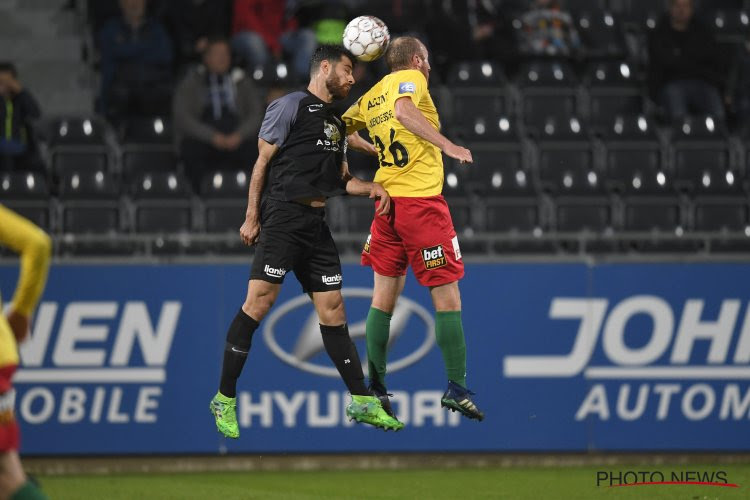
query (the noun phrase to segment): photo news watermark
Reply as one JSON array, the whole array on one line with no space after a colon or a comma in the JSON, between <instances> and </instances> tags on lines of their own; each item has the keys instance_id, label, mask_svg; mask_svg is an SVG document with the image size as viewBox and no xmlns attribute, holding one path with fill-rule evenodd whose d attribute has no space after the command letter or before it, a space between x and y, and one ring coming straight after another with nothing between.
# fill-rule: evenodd
<instances>
[{"instance_id":1,"label":"photo news watermark","mask_svg":"<svg viewBox=\"0 0 750 500\"><path fill-rule=\"evenodd\" d=\"M646 486L679 485L712 486L739 488L740 485L730 482L727 471L721 470L675 470L671 471L651 470L629 470L609 471L601 470L596 472L596 487Z\"/></svg>"}]
</instances>

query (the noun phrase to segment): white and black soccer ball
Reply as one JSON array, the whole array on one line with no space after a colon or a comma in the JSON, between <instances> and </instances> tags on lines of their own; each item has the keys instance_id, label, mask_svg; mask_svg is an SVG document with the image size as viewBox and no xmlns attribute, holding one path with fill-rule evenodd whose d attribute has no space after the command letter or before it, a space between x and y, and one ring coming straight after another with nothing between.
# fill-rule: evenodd
<instances>
[{"instance_id":1,"label":"white and black soccer ball","mask_svg":"<svg viewBox=\"0 0 750 500\"><path fill-rule=\"evenodd\" d=\"M367 15L357 17L350 21L346 27L343 34L343 45L347 49L356 57L360 60L367 62L376 60L386 52L390 39L390 34L388 29L384 22L376 17Z\"/></svg>"}]
</instances>

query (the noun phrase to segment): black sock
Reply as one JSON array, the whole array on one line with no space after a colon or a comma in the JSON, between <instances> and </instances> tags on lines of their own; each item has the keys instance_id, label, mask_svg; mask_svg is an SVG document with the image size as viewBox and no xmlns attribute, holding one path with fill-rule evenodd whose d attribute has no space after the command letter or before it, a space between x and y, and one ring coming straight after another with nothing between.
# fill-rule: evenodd
<instances>
[{"instance_id":1,"label":"black sock","mask_svg":"<svg viewBox=\"0 0 750 500\"><path fill-rule=\"evenodd\" d=\"M332 326L320 325L324 346L328 355L334 363L346 385L352 395L370 395L364 383L364 376L360 360L355 346L350 338L347 324L337 326Z\"/></svg>"},{"instance_id":2,"label":"black sock","mask_svg":"<svg viewBox=\"0 0 750 500\"><path fill-rule=\"evenodd\" d=\"M259 323L240 309L231 324L228 330L226 340L219 391L226 397L236 397L236 388L237 380L241 373L249 352L253 333L257 328Z\"/></svg>"}]
</instances>

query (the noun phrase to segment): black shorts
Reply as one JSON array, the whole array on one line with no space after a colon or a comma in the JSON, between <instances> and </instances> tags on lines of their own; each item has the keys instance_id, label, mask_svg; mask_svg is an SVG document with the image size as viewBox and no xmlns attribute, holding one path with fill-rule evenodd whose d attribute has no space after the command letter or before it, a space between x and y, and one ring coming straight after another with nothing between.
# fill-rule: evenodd
<instances>
[{"instance_id":1,"label":"black shorts","mask_svg":"<svg viewBox=\"0 0 750 500\"><path fill-rule=\"evenodd\" d=\"M285 202L273 200L264 200L261 215L261 229L252 266L250 278L278 284L282 283L287 272L292 269L305 293L340 290L342 285L341 265L337 249L325 219L325 209L310 207L292 202Z\"/></svg>"}]
</instances>

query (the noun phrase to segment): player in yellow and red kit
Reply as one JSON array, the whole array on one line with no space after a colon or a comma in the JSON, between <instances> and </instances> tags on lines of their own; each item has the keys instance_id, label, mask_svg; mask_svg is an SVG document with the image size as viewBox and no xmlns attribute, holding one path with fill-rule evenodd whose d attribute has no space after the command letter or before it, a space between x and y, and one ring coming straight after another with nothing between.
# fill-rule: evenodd
<instances>
[{"instance_id":1,"label":"player in yellow and red kit","mask_svg":"<svg viewBox=\"0 0 750 500\"><path fill-rule=\"evenodd\" d=\"M42 230L26 219L0 204L0 245L6 246L21 256L21 271L8 316L0 315L0 498L9 498L16 500L45 499L45 495L25 476L18 453L19 441L19 430L14 414L15 392L12 385L12 377L19 363L17 344L23 341L28 334L31 314L37 303L45 286L50 261L51 245L50 239ZM0 297L0 314L3 309Z\"/></svg>"},{"instance_id":2,"label":"player in yellow and red kit","mask_svg":"<svg viewBox=\"0 0 750 500\"><path fill-rule=\"evenodd\" d=\"M466 388L466 350L461 317L461 303L458 282L464 274L461 252L448 207L441 193L443 185L443 165L441 152L463 163L472 163L471 151L453 143L440 133L440 121L428 88L430 68L427 49L417 38L401 37L392 42L385 57L391 72L375 85L343 115L349 135L367 127L380 163L374 181L383 185L392 197L391 211L387 216L374 218L362 255L362 264L372 267L374 272L374 294L366 325L368 359L371 388L380 398L385 409L390 410L385 383L386 355L391 315L405 282L406 268L410 265L419 283L429 288L436 311L436 340L442 352L449 382L440 404L471 418L482 420L484 415L471 399L472 392ZM361 140L352 134L352 144Z\"/></svg>"}]
</instances>

